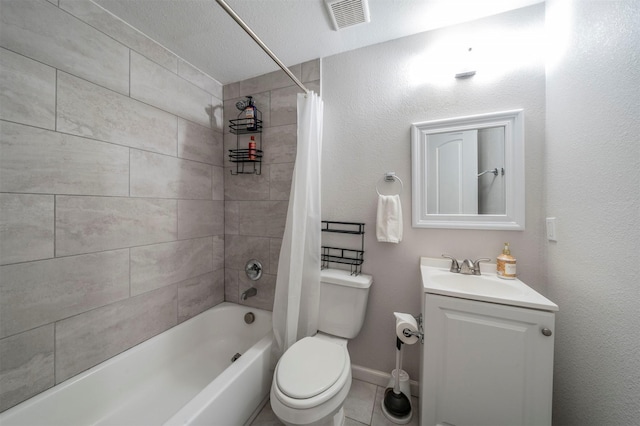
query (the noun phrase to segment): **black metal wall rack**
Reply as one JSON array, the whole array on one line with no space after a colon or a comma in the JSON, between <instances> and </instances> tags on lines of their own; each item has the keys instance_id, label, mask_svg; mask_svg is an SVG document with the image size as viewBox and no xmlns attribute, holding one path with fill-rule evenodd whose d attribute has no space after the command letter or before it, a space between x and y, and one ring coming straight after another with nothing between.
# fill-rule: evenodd
<instances>
[{"instance_id":1,"label":"black metal wall rack","mask_svg":"<svg viewBox=\"0 0 640 426\"><path fill-rule=\"evenodd\" d=\"M337 263L350 265L351 275L358 275L362 272L362 268L364 249L364 223L352 222L328 221L322 221L322 232L331 233L357 235L361 235L360 249L354 249L322 245L322 251L321 255L322 269L328 268L330 263Z\"/></svg>"},{"instance_id":2,"label":"black metal wall rack","mask_svg":"<svg viewBox=\"0 0 640 426\"><path fill-rule=\"evenodd\" d=\"M246 118L241 118L244 114L244 110L239 114L238 118L229 120L229 124L230 132L236 135L236 149L229 149L229 158L231 162L236 164L235 170L231 170L231 175L244 174L261 174L261 165L263 156L261 135L263 127L262 115L260 110L255 107L255 117L250 119ZM249 143L253 134L256 145L256 149L249 149ZM248 148L240 148L241 144L241 143Z\"/></svg>"}]
</instances>

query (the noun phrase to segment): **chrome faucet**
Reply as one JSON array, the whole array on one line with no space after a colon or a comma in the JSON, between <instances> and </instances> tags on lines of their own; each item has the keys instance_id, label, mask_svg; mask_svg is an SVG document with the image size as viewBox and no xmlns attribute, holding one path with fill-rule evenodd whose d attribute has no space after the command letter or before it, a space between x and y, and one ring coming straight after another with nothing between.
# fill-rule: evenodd
<instances>
[{"instance_id":1,"label":"chrome faucet","mask_svg":"<svg viewBox=\"0 0 640 426\"><path fill-rule=\"evenodd\" d=\"M480 262L492 260L488 258L481 258L474 261L468 259L464 259L461 264L453 257L446 254L442 254L442 257L453 260L450 268L450 272L463 274L468 275L481 275Z\"/></svg>"},{"instance_id":2,"label":"chrome faucet","mask_svg":"<svg viewBox=\"0 0 640 426\"><path fill-rule=\"evenodd\" d=\"M479 270L477 274L474 272L475 270L473 261L469 259L464 259L460 267L460 271L458 271L462 274L468 275L479 275Z\"/></svg>"},{"instance_id":3,"label":"chrome faucet","mask_svg":"<svg viewBox=\"0 0 640 426\"><path fill-rule=\"evenodd\" d=\"M461 272L460 271L460 267L458 261L453 257L447 254L442 254L441 256L448 259L452 260L451 266L450 268L450 272L457 273Z\"/></svg>"},{"instance_id":4,"label":"chrome faucet","mask_svg":"<svg viewBox=\"0 0 640 426\"><path fill-rule=\"evenodd\" d=\"M250 287L250 288L244 291L241 295L241 300L245 300L249 297L252 297L257 295L257 289L254 287Z\"/></svg>"}]
</instances>

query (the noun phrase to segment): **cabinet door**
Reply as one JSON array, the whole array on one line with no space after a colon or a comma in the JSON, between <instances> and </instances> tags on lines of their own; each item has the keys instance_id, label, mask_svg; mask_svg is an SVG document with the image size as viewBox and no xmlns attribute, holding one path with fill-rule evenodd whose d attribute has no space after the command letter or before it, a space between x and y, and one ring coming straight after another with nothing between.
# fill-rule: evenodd
<instances>
[{"instance_id":1,"label":"cabinet door","mask_svg":"<svg viewBox=\"0 0 640 426\"><path fill-rule=\"evenodd\" d=\"M542 335L542 328L554 329L554 313L436 295L425 294L424 325L423 368L421 388L421 424L426 425L492 425L551 425L551 409L553 362L553 336Z\"/></svg>"}]
</instances>

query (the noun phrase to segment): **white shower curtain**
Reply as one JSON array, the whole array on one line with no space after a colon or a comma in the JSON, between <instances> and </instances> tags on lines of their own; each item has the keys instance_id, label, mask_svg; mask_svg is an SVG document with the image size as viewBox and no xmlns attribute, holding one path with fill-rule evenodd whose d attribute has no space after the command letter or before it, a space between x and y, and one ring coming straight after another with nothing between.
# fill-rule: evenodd
<instances>
[{"instance_id":1,"label":"white shower curtain","mask_svg":"<svg viewBox=\"0 0 640 426\"><path fill-rule=\"evenodd\" d=\"M279 260L273 312L273 326L276 345L273 351L275 361L292 345L301 338L315 334L317 330L320 281L321 219L320 198L320 186L323 110L323 103L319 96L312 91L307 94L297 94L297 151L285 228Z\"/></svg>"}]
</instances>

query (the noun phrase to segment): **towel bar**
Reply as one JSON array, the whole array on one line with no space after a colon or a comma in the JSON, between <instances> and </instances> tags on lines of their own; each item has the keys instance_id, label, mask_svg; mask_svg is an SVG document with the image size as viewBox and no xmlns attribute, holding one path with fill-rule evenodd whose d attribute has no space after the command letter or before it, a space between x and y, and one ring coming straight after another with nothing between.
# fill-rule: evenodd
<instances>
[{"instance_id":1,"label":"towel bar","mask_svg":"<svg viewBox=\"0 0 640 426\"><path fill-rule=\"evenodd\" d=\"M401 187L400 191L398 194L399 196L402 192L404 186L402 180L394 173L396 172L387 172L383 174L383 175L378 181L376 184L376 191L378 195L382 195L379 190L378 188L378 184L383 180L385 181L383 182L395 182L396 180L400 183Z\"/></svg>"}]
</instances>

